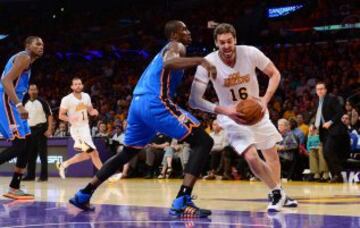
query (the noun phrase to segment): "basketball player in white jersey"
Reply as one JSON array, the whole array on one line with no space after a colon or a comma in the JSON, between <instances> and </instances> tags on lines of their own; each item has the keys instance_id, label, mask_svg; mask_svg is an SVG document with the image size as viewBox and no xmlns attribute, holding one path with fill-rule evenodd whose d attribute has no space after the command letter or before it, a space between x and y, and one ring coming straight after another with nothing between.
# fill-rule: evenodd
<instances>
[{"instance_id":1,"label":"basketball player in white jersey","mask_svg":"<svg viewBox=\"0 0 360 228\"><path fill-rule=\"evenodd\" d=\"M283 139L269 118L269 114L266 107L277 88L281 77L279 71L271 61L261 51L254 47L242 45L236 46L236 32L233 26L229 24L219 24L214 31L214 35L215 43L219 50L211 53L204 58L217 67L217 77L214 79L208 77L208 73L201 65L197 69L192 87L189 103L193 108L197 108L204 111L218 114L218 121L222 128L225 129L228 139L231 144L238 153L244 156L254 174L264 182L271 190L269 196L270 202L268 208L269 211L278 211L282 206L293 207L297 207L297 202L286 196L281 187L280 174L280 163L275 144ZM244 125L240 115L236 111L235 107L238 102L247 98L258 99L262 105L265 115L260 122L251 126ZM269 78L269 84L266 93L263 97L259 98L259 87L255 69L257 68L264 72ZM215 104L203 99L203 97L210 79L215 89L219 100L219 105ZM262 161L257 152L257 148L262 151L266 162Z\"/></svg>"},{"instance_id":2,"label":"basketball player in white jersey","mask_svg":"<svg viewBox=\"0 0 360 228\"><path fill-rule=\"evenodd\" d=\"M97 169L101 169L102 163L91 136L89 124L88 115L93 116L98 116L98 111L93 108L89 94L82 92L84 87L80 78L73 78L71 88L73 92L66 96L62 98L60 106L59 117L60 120L70 123L70 134L74 141L74 149L80 152L71 158L62 163L58 163L57 166L59 170L59 174L62 179L65 179L65 169L72 164L80 162L89 159L91 159L94 165Z\"/></svg>"}]
</instances>

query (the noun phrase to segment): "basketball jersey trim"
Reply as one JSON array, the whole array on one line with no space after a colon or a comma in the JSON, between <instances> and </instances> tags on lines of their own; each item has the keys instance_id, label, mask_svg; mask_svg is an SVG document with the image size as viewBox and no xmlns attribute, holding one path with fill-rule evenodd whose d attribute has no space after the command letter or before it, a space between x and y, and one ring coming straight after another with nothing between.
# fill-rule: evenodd
<instances>
[{"instance_id":1,"label":"basketball jersey trim","mask_svg":"<svg viewBox=\"0 0 360 228\"><path fill-rule=\"evenodd\" d=\"M161 83L160 88L161 92L159 97L161 101L172 116L174 116L179 122L182 125L186 128L188 132L181 140L183 140L188 135L192 132L192 128L197 126L198 128L199 124L194 123L192 119L187 117L184 113L180 111L177 107L171 100L169 94L170 80L171 72L172 71L163 69L161 73L160 80Z\"/></svg>"}]
</instances>

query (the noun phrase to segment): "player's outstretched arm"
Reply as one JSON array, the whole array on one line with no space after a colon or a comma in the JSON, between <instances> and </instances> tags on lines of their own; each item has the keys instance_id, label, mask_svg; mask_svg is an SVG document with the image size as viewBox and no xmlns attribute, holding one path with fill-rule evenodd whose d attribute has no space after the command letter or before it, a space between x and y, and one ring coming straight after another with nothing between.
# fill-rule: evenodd
<instances>
[{"instance_id":1,"label":"player's outstretched arm","mask_svg":"<svg viewBox=\"0 0 360 228\"><path fill-rule=\"evenodd\" d=\"M186 54L186 49L184 45L178 42L171 42L168 46L167 50L165 50L163 58L164 58L164 68L167 69L183 69L193 67L198 65L202 65L205 69L207 69L209 73L212 77L216 77L216 67L209 63L205 58L201 57L184 57Z\"/></svg>"},{"instance_id":2,"label":"player's outstretched arm","mask_svg":"<svg viewBox=\"0 0 360 228\"><path fill-rule=\"evenodd\" d=\"M191 90L189 98L189 103L190 107L195 109L199 109L206 112L215 113L216 104L209 101L203 98L208 85L208 82L204 82L196 78L195 78L192 84Z\"/></svg>"}]
</instances>

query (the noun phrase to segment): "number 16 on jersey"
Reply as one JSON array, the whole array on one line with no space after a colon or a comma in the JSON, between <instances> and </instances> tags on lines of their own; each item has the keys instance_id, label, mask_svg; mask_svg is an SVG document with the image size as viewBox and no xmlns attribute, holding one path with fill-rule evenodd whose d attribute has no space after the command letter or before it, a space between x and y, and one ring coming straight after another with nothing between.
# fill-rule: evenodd
<instances>
[{"instance_id":1,"label":"number 16 on jersey","mask_svg":"<svg viewBox=\"0 0 360 228\"><path fill-rule=\"evenodd\" d=\"M247 88L243 87L240 87L238 91L235 90L237 89L230 89L231 95L232 95L232 99L233 101L244 100L248 98Z\"/></svg>"}]
</instances>

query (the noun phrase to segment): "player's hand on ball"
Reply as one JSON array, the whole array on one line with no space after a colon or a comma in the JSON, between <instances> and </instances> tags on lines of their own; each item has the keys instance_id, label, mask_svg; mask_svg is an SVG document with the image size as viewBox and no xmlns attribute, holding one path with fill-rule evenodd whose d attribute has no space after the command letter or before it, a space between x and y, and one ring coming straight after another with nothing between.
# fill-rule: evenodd
<instances>
[{"instance_id":1,"label":"player's hand on ball","mask_svg":"<svg viewBox=\"0 0 360 228\"><path fill-rule=\"evenodd\" d=\"M204 58L201 65L208 71L208 76L214 79L215 81L217 74L217 70L215 66L213 65L208 61Z\"/></svg>"},{"instance_id":2,"label":"player's hand on ball","mask_svg":"<svg viewBox=\"0 0 360 228\"><path fill-rule=\"evenodd\" d=\"M233 120L237 123L241 124L245 124L246 122L243 118L242 120L243 115L241 113L237 112L236 107L236 103L235 105L227 106L218 106L218 112L227 116Z\"/></svg>"},{"instance_id":3,"label":"player's hand on ball","mask_svg":"<svg viewBox=\"0 0 360 228\"><path fill-rule=\"evenodd\" d=\"M99 114L97 110L95 109L93 109L88 113L92 116L98 116Z\"/></svg>"},{"instance_id":4,"label":"player's hand on ball","mask_svg":"<svg viewBox=\"0 0 360 228\"><path fill-rule=\"evenodd\" d=\"M28 119L28 115L29 115L28 111L24 108L25 107L21 105L21 106L18 107L18 110L20 115L22 119Z\"/></svg>"}]
</instances>

